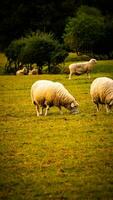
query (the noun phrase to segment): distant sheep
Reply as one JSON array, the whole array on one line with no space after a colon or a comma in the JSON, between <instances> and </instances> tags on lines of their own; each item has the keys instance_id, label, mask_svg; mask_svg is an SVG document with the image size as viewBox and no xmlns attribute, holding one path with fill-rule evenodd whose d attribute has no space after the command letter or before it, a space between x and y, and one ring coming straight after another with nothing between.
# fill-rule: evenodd
<instances>
[{"instance_id":1,"label":"distant sheep","mask_svg":"<svg viewBox=\"0 0 113 200\"><path fill-rule=\"evenodd\" d=\"M27 74L32 75L37 75L38 73L38 69L34 68L35 69L29 70L29 73Z\"/></svg>"},{"instance_id":2,"label":"distant sheep","mask_svg":"<svg viewBox=\"0 0 113 200\"><path fill-rule=\"evenodd\" d=\"M17 71L16 74L17 75L27 75L28 71L27 73L27 68L25 67L23 67L23 69Z\"/></svg>"},{"instance_id":3,"label":"distant sheep","mask_svg":"<svg viewBox=\"0 0 113 200\"><path fill-rule=\"evenodd\" d=\"M75 99L61 83L57 82L55 82L47 80L39 80L34 83L31 88L31 95L32 101L36 107L37 116L42 115L43 113L43 109L46 108L45 115L46 116L48 111L50 107L54 106L58 107L61 113L62 113L61 108L62 106L68 109L73 114L78 113L78 107L79 105ZM41 112L40 110L41 107Z\"/></svg>"},{"instance_id":4,"label":"distant sheep","mask_svg":"<svg viewBox=\"0 0 113 200\"><path fill-rule=\"evenodd\" d=\"M90 91L91 97L93 101L97 106L97 111L99 111L99 104L104 104L106 108L106 112L109 112L113 106L113 80L111 78L103 77L99 77L101 78L96 78L92 83L90 89Z\"/></svg>"},{"instance_id":5,"label":"distant sheep","mask_svg":"<svg viewBox=\"0 0 113 200\"><path fill-rule=\"evenodd\" d=\"M78 63L74 63L70 65L69 66L70 75L69 73L69 79L71 79L72 74L81 75L85 73L87 73L87 76L88 74L90 79L90 73L92 69L94 64L96 64L97 60L96 62L96 59L90 59L89 61L85 62Z\"/></svg>"}]
</instances>

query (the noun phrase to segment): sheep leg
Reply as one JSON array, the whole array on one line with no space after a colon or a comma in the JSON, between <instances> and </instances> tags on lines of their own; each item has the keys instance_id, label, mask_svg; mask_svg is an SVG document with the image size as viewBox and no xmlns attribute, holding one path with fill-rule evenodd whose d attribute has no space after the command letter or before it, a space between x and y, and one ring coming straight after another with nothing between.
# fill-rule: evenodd
<instances>
[{"instance_id":1,"label":"sheep leg","mask_svg":"<svg viewBox=\"0 0 113 200\"><path fill-rule=\"evenodd\" d=\"M90 79L91 78L90 73L87 73L88 79Z\"/></svg>"},{"instance_id":2,"label":"sheep leg","mask_svg":"<svg viewBox=\"0 0 113 200\"><path fill-rule=\"evenodd\" d=\"M47 116L47 113L49 109L49 105L46 106L45 116Z\"/></svg>"},{"instance_id":3,"label":"sheep leg","mask_svg":"<svg viewBox=\"0 0 113 200\"><path fill-rule=\"evenodd\" d=\"M72 73L70 71L69 77L69 81L71 79Z\"/></svg>"},{"instance_id":4,"label":"sheep leg","mask_svg":"<svg viewBox=\"0 0 113 200\"><path fill-rule=\"evenodd\" d=\"M98 103L96 104L97 108L97 112L99 112L99 104Z\"/></svg>"},{"instance_id":5,"label":"sheep leg","mask_svg":"<svg viewBox=\"0 0 113 200\"><path fill-rule=\"evenodd\" d=\"M36 105L36 111L38 117L40 115L39 110L39 105Z\"/></svg>"},{"instance_id":6,"label":"sheep leg","mask_svg":"<svg viewBox=\"0 0 113 200\"><path fill-rule=\"evenodd\" d=\"M108 104L105 105L106 111L108 114L110 112L110 108Z\"/></svg>"},{"instance_id":7,"label":"sheep leg","mask_svg":"<svg viewBox=\"0 0 113 200\"><path fill-rule=\"evenodd\" d=\"M63 112L61 109L61 106L59 106L60 113L62 116Z\"/></svg>"},{"instance_id":8,"label":"sheep leg","mask_svg":"<svg viewBox=\"0 0 113 200\"><path fill-rule=\"evenodd\" d=\"M43 107L41 107L40 110L40 115L43 115Z\"/></svg>"}]
</instances>

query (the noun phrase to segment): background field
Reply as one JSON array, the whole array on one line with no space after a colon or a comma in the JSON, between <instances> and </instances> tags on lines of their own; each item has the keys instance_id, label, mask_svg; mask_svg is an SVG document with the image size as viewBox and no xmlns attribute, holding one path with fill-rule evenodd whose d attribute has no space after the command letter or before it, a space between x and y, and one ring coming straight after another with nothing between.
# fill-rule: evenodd
<instances>
[{"instance_id":1,"label":"background field","mask_svg":"<svg viewBox=\"0 0 113 200\"><path fill-rule=\"evenodd\" d=\"M91 78L91 80L88 80L86 74L79 77L73 76L72 80L68 80L68 74L56 75L22 76L0 76L0 148L0 199L3 200L65 200L96 200L112 200L113 198L113 113L106 114L104 107L98 114L96 111L96 107L92 102L89 93L90 84L94 78L101 76L107 76L113 78L113 61L98 61ZM51 108L46 117L44 116L37 117L34 105L31 104L30 91L31 86L37 79L47 79L63 83L66 87L76 98L80 105L80 113L76 115L70 115L67 110L63 109L64 114L60 115L57 108Z\"/></svg>"}]
</instances>

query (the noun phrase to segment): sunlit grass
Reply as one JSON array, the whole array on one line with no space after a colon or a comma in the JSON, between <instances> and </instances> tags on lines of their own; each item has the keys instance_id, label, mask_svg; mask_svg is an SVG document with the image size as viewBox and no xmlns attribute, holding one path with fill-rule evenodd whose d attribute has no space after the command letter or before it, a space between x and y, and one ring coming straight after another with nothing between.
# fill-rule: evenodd
<instances>
[{"instance_id":1,"label":"sunlit grass","mask_svg":"<svg viewBox=\"0 0 113 200\"><path fill-rule=\"evenodd\" d=\"M105 199L109 200L113 199L113 113L106 114L105 109L101 109L99 113L96 112L96 107L92 102L89 93L90 84L93 79L99 76L104 76L106 75L113 78L113 72L103 72L96 72L92 74L91 80L88 80L85 74L79 77L73 76L72 80L68 80L68 75L51 75L29 76L0 76L0 125L1 123L0 134L0 199L15 200L36 200L34 199L42 200L49 199L53 200L66 199L71 200L80 199ZM58 109L53 107L49 111L47 117L43 116L37 117L34 105L31 104L30 89L32 84L39 79L45 79L62 82L67 89L75 96L80 105L80 113L76 115L70 115L67 110L63 109L64 114L60 116Z\"/></svg>"}]
</instances>

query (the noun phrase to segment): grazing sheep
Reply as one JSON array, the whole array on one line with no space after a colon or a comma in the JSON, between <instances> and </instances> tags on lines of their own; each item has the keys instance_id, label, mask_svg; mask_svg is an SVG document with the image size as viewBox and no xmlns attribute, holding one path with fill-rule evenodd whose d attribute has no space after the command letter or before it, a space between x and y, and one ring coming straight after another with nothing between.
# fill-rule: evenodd
<instances>
[{"instance_id":1,"label":"grazing sheep","mask_svg":"<svg viewBox=\"0 0 113 200\"><path fill-rule=\"evenodd\" d=\"M38 69L34 68L35 69L29 70L29 75L37 75L38 73Z\"/></svg>"},{"instance_id":2,"label":"grazing sheep","mask_svg":"<svg viewBox=\"0 0 113 200\"><path fill-rule=\"evenodd\" d=\"M112 106L113 106L113 80L109 78L105 77L99 77L101 78L96 78L92 83L90 89L90 91L91 97L93 101L97 106L97 111L99 111L99 104L105 104L106 110L106 112L109 112L110 111Z\"/></svg>"},{"instance_id":3,"label":"grazing sheep","mask_svg":"<svg viewBox=\"0 0 113 200\"><path fill-rule=\"evenodd\" d=\"M78 113L78 107L79 105L75 99L62 84L58 82L54 82L47 80L39 80L34 83L31 88L31 95L32 101L36 107L37 116L43 114L43 109L46 108L45 115L46 116L49 109L49 107L55 106L59 108L59 109L62 114L61 108L62 106L66 108L71 111L72 114ZM40 109L41 106L41 111L39 111Z\"/></svg>"},{"instance_id":4,"label":"grazing sheep","mask_svg":"<svg viewBox=\"0 0 113 200\"><path fill-rule=\"evenodd\" d=\"M90 79L90 73L94 64L96 64L97 60L96 62L96 59L90 59L89 61L85 62L78 63L74 63L70 65L69 66L70 75L69 73L69 79L71 79L72 74L80 75L86 73L87 73L87 76L88 74Z\"/></svg>"},{"instance_id":5,"label":"grazing sheep","mask_svg":"<svg viewBox=\"0 0 113 200\"><path fill-rule=\"evenodd\" d=\"M16 74L17 75L27 75L28 71L27 73L27 68L25 67L23 67L23 69L17 71Z\"/></svg>"}]
</instances>

